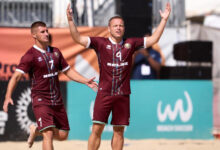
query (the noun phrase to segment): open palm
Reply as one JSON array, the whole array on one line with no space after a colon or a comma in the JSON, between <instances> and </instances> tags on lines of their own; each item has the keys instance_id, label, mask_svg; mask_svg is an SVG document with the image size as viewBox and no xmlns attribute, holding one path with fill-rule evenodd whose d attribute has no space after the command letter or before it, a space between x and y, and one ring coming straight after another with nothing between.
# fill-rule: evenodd
<instances>
[{"instance_id":1,"label":"open palm","mask_svg":"<svg viewBox=\"0 0 220 150\"><path fill-rule=\"evenodd\" d=\"M72 7L71 9L70 3L69 3L66 10L67 18L68 20L72 20L73 14Z\"/></svg>"},{"instance_id":2,"label":"open palm","mask_svg":"<svg viewBox=\"0 0 220 150\"><path fill-rule=\"evenodd\" d=\"M167 3L166 6L165 10L162 12L160 9L160 15L162 18L167 20L170 14L171 10L170 3Z\"/></svg>"}]
</instances>

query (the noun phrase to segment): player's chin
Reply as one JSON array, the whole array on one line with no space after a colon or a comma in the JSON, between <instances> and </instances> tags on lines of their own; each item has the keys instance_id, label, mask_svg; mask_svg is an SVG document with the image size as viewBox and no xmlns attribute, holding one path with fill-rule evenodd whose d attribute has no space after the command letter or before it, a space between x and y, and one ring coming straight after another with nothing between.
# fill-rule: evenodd
<instances>
[{"instance_id":1,"label":"player's chin","mask_svg":"<svg viewBox=\"0 0 220 150\"><path fill-rule=\"evenodd\" d=\"M121 34L117 34L116 33L115 38L122 38L123 35Z\"/></svg>"},{"instance_id":2,"label":"player's chin","mask_svg":"<svg viewBox=\"0 0 220 150\"><path fill-rule=\"evenodd\" d=\"M49 40L45 39L46 40L42 40L42 43L49 43Z\"/></svg>"}]
</instances>

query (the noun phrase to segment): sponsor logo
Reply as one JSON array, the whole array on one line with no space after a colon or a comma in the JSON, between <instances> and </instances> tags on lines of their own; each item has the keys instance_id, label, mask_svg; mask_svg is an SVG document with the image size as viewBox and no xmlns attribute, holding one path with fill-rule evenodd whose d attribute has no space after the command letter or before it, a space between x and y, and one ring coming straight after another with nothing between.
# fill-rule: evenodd
<instances>
[{"instance_id":1,"label":"sponsor logo","mask_svg":"<svg viewBox=\"0 0 220 150\"><path fill-rule=\"evenodd\" d=\"M107 63L107 66L116 67L120 67L129 65L128 64L128 62L125 62L121 63L117 64L119 63Z\"/></svg>"},{"instance_id":2,"label":"sponsor logo","mask_svg":"<svg viewBox=\"0 0 220 150\"><path fill-rule=\"evenodd\" d=\"M19 98L17 102L16 111L16 117L19 124L21 128L22 129L28 133L28 135L30 131L29 130L29 126L32 124L36 124L36 123L32 121L29 117L28 112L28 108L31 103L31 92L30 88L28 88L23 92L22 92L20 97Z\"/></svg>"},{"instance_id":3,"label":"sponsor logo","mask_svg":"<svg viewBox=\"0 0 220 150\"><path fill-rule=\"evenodd\" d=\"M127 49L130 49L131 48L131 44L129 43L125 43L124 47Z\"/></svg>"},{"instance_id":4,"label":"sponsor logo","mask_svg":"<svg viewBox=\"0 0 220 150\"><path fill-rule=\"evenodd\" d=\"M58 59L59 55L58 52L54 52L54 54Z\"/></svg>"},{"instance_id":5,"label":"sponsor logo","mask_svg":"<svg viewBox=\"0 0 220 150\"><path fill-rule=\"evenodd\" d=\"M107 49L111 50L111 45L107 45L106 48Z\"/></svg>"},{"instance_id":6,"label":"sponsor logo","mask_svg":"<svg viewBox=\"0 0 220 150\"><path fill-rule=\"evenodd\" d=\"M59 75L58 74L58 72L53 72L55 73L51 73L49 74L43 75L43 78L47 78L55 76Z\"/></svg>"},{"instance_id":7,"label":"sponsor logo","mask_svg":"<svg viewBox=\"0 0 220 150\"><path fill-rule=\"evenodd\" d=\"M8 114L3 111L0 111L0 135L3 135L5 131L5 125L8 120Z\"/></svg>"},{"instance_id":8,"label":"sponsor logo","mask_svg":"<svg viewBox=\"0 0 220 150\"><path fill-rule=\"evenodd\" d=\"M182 99L177 99L173 110L172 112L171 106L170 104L166 105L163 113L161 110L162 108L162 101L159 101L158 105L157 106L157 112L158 120L162 123L168 120L166 119L168 119L172 122L174 122L176 119L178 115L182 123L186 123L191 119L193 111L193 108L192 101L188 92L186 91L184 91L185 99L186 97L187 106L187 110L185 111L184 112L183 101ZM158 125L157 127L157 131L161 132L180 131L187 131L189 132L193 130L193 125L189 124L173 125Z\"/></svg>"},{"instance_id":9,"label":"sponsor logo","mask_svg":"<svg viewBox=\"0 0 220 150\"><path fill-rule=\"evenodd\" d=\"M38 62L41 62L43 60L42 57L38 57Z\"/></svg>"}]
</instances>

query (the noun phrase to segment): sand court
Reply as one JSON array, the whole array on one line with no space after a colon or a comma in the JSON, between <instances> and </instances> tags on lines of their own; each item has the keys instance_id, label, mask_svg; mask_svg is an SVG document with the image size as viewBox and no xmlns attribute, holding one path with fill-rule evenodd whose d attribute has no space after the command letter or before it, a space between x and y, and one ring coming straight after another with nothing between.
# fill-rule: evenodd
<instances>
[{"instance_id":1,"label":"sand court","mask_svg":"<svg viewBox=\"0 0 220 150\"><path fill-rule=\"evenodd\" d=\"M133 140L125 139L124 148L124 150L220 150L220 140L192 140L188 139L184 140L172 140L162 139L156 140L152 139L142 140ZM73 140L70 140L66 141L58 142L60 141L54 141L54 149L57 150L87 150L87 141ZM32 148L29 149L27 143L25 142L13 142L10 141L6 142L0 142L0 149L3 150L38 150L42 149L42 142L40 141L35 142ZM111 150L111 145L110 147L111 141L109 140L103 140L102 142L99 150Z\"/></svg>"}]
</instances>

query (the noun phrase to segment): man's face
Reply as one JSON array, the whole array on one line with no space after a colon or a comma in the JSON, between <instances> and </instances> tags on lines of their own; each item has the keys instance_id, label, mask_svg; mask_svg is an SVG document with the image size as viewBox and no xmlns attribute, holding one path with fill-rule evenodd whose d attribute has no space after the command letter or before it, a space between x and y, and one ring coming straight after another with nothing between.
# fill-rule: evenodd
<instances>
[{"instance_id":1,"label":"man's face","mask_svg":"<svg viewBox=\"0 0 220 150\"><path fill-rule=\"evenodd\" d=\"M41 43L49 43L49 35L47 27L40 26L36 28L35 28L32 34L35 39Z\"/></svg>"},{"instance_id":2,"label":"man's face","mask_svg":"<svg viewBox=\"0 0 220 150\"><path fill-rule=\"evenodd\" d=\"M110 23L108 29L109 27L109 31L112 36L113 37L117 39L120 38L122 38L124 34L125 29L124 25L124 21L123 20L119 18L114 18L116 19L112 19Z\"/></svg>"}]
</instances>

